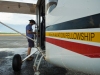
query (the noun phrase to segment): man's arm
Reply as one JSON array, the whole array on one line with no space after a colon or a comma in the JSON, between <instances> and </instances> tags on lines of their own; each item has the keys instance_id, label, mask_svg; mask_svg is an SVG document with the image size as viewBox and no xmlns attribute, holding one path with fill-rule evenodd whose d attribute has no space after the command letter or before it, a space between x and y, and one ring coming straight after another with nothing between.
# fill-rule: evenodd
<instances>
[{"instance_id":1,"label":"man's arm","mask_svg":"<svg viewBox=\"0 0 100 75\"><path fill-rule=\"evenodd\" d=\"M36 34L36 32L33 32L29 30L27 30L27 33L30 34Z\"/></svg>"}]
</instances>

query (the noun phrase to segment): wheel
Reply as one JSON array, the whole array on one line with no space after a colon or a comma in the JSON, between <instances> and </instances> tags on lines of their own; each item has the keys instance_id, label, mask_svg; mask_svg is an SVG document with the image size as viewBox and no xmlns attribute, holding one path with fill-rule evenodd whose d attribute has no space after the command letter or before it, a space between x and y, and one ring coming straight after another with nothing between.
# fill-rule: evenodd
<instances>
[{"instance_id":1,"label":"wheel","mask_svg":"<svg viewBox=\"0 0 100 75\"><path fill-rule=\"evenodd\" d=\"M21 57L19 54L15 54L17 55L14 55L12 62L12 67L14 71L20 71L21 69L22 62Z\"/></svg>"}]
</instances>

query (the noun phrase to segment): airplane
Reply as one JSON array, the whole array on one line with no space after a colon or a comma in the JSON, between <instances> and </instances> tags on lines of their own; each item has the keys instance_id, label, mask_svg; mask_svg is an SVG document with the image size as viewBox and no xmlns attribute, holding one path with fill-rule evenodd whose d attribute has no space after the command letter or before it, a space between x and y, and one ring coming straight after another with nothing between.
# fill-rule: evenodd
<instances>
[{"instance_id":1,"label":"airplane","mask_svg":"<svg viewBox=\"0 0 100 75\"><path fill-rule=\"evenodd\" d=\"M64 68L78 71L90 74L99 75L100 75L100 33L100 0L38 0L37 3L38 4L31 4L15 2L1 1L0 4L0 12L20 13L31 14L36 15L37 21L37 26L36 47L39 52L35 60L33 67L36 72L35 75L39 75L40 74L38 71L41 60L43 58L48 62L52 63L53 64ZM13 66L17 64L18 65L14 68L15 72L17 67L19 71L21 67L21 58L19 54L15 55L14 60L19 62L13 62L14 65ZM38 56L39 55L40 53L41 55L41 56L37 66L36 67L36 63ZM22 60L23 61L25 61L29 56ZM14 4L15 6L16 7L12 7L11 4ZM30 56L36 52L38 51L34 51ZM7 4L6 5L6 6L3 5ZM2 3L2 8L1 6ZM18 66L19 64L19 68Z\"/></svg>"}]
</instances>

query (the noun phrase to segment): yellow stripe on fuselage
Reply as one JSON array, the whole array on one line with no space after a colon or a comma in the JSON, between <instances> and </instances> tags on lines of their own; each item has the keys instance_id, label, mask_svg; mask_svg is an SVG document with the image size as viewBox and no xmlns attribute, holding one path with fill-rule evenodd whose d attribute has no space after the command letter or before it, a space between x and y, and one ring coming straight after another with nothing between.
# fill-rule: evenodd
<instances>
[{"instance_id":1,"label":"yellow stripe on fuselage","mask_svg":"<svg viewBox=\"0 0 100 75\"><path fill-rule=\"evenodd\" d=\"M96 42L100 42L100 32L46 32L46 36L56 37L70 39L80 40L87 41Z\"/></svg>"}]
</instances>

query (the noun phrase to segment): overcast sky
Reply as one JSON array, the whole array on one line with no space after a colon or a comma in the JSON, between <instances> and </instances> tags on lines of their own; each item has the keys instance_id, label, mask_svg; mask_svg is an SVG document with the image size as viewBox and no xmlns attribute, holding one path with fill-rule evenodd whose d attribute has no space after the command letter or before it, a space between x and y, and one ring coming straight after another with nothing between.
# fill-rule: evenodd
<instances>
[{"instance_id":1,"label":"overcast sky","mask_svg":"<svg viewBox=\"0 0 100 75\"><path fill-rule=\"evenodd\" d=\"M15 29L16 29L21 32L24 33L25 33L25 27L29 22L30 19L32 19L36 20L36 16L34 15L20 14L10 13L0 12L0 21L14 28ZM15 1L20 2L33 3L34 4L35 3L36 5L37 0L4 0L7 1ZM13 31L0 24L0 32L13 32ZM33 26L33 28L34 28L34 27Z\"/></svg>"}]
</instances>

